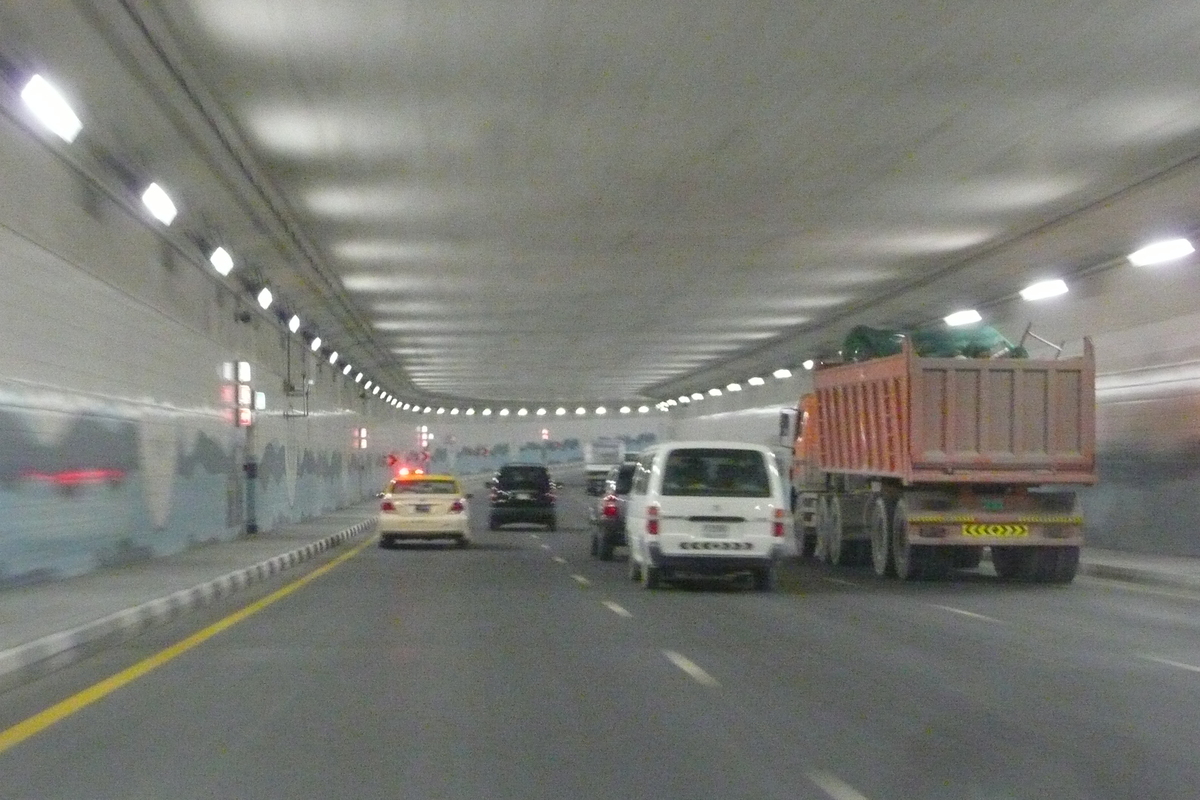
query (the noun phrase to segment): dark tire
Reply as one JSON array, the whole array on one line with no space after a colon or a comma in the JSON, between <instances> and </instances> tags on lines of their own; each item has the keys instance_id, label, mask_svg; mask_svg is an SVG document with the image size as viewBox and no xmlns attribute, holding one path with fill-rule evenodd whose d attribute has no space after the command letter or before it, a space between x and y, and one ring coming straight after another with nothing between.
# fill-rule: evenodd
<instances>
[{"instance_id":1,"label":"dark tire","mask_svg":"<svg viewBox=\"0 0 1200 800\"><path fill-rule=\"evenodd\" d=\"M1038 549L1029 547L1001 546L991 548L993 566L997 574L1001 579L1011 581L1035 581L1041 571L1040 567L1043 560Z\"/></svg>"},{"instance_id":2,"label":"dark tire","mask_svg":"<svg viewBox=\"0 0 1200 800\"><path fill-rule=\"evenodd\" d=\"M556 518L551 518L546 524L547 530L551 532L556 532L558 528L557 527L557 522Z\"/></svg>"},{"instance_id":3,"label":"dark tire","mask_svg":"<svg viewBox=\"0 0 1200 800\"><path fill-rule=\"evenodd\" d=\"M932 548L909 544L907 520L908 513L906 503L902 499L897 502L892 515L892 557L896 577L904 581L916 581L926 577L926 564Z\"/></svg>"},{"instance_id":4,"label":"dark tire","mask_svg":"<svg viewBox=\"0 0 1200 800\"><path fill-rule=\"evenodd\" d=\"M825 553L827 562L834 566L847 566L852 563L853 547L843 539L843 522L840 498L833 494L823 503L822 508L821 520L822 530L826 543Z\"/></svg>"},{"instance_id":5,"label":"dark tire","mask_svg":"<svg viewBox=\"0 0 1200 800\"><path fill-rule=\"evenodd\" d=\"M496 531L499 527L498 520L494 517L489 517L488 530L492 531Z\"/></svg>"},{"instance_id":6,"label":"dark tire","mask_svg":"<svg viewBox=\"0 0 1200 800\"><path fill-rule=\"evenodd\" d=\"M638 563L633 558L631 553L627 563L627 575L630 581L636 582L641 579L640 569Z\"/></svg>"},{"instance_id":7,"label":"dark tire","mask_svg":"<svg viewBox=\"0 0 1200 800\"><path fill-rule=\"evenodd\" d=\"M799 554L801 559L809 560L813 558L817 549L818 535L816 532L806 533L801 534L799 545Z\"/></svg>"},{"instance_id":8,"label":"dark tire","mask_svg":"<svg viewBox=\"0 0 1200 800\"><path fill-rule=\"evenodd\" d=\"M653 590L659 588L661 583L661 571L659 567L655 567L647 563L642 565L641 570L641 584L644 590Z\"/></svg>"},{"instance_id":9,"label":"dark tire","mask_svg":"<svg viewBox=\"0 0 1200 800\"><path fill-rule=\"evenodd\" d=\"M384 549L391 549L395 547L394 538L386 536L381 536L380 539L379 546Z\"/></svg>"},{"instance_id":10,"label":"dark tire","mask_svg":"<svg viewBox=\"0 0 1200 800\"><path fill-rule=\"evenodd\" d=\"M870 538L871 562L874 573L880 577L888 577L897 575L892 553L891 532L891 515L893 504L888 503L883 496L875 498L870 506L868 520L868 530Z\"/></svg>"},{"instance_id":11,"label":"dark tire","mask_svg":"<svg viewBox=\"0 0 1200 800\"><path fill-rule=\"evenodd\" d=\"M605 561L610 561L613 559L614 545L610 537L607 533L601 533L597 547L597 555L600 560Z\"/></svg>"},{"instance_id":12,"label":"dark tire","mask_svg":"<svg viewBox=\"0 0 1200 800\"><path fill-rule=\"evenodd\" d=\"M590 555L594 556L598 556L599 552L598 541L598 533L593 532L591 539L590 548Z\"/></svg>"},{"instance_id":13,"label":"dark tire","mask_svg":"<svg viewBox=\"0 0 1200 800\"><path fill-rule=\"evenodd\" d=\"M456 540L456 544L459 549L465 549L470 546L470 542L468 538L464 536L465 537L460 537Z\"/></svg>"},{"instance_id":14,"label":"dark tire","mask_svg":"<svg viewBox=\"0 0 1200 800\"><path fill-rule=\"evenodd\" d=\"M753 589L760 592L769 592L774 590L777 580L777 570L773 561L771 564L756 571L753 575Z\"/></svg>"}]
</instances>

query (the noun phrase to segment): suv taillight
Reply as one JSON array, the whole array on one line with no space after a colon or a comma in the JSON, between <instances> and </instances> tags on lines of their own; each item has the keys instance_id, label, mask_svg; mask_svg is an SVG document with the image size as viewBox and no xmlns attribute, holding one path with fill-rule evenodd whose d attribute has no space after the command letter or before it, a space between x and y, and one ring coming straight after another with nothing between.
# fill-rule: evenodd
<instances>
[{"instance_id":1,"label":"suv taillight","mask_svg":"<svg viewBox=\"0 0 1200 800\"><path fill-rule=\"evenodd\" d=\"M381 511L394 511L395 507L392 501L386 500L381 503Z\"/></svg>"},{"instance_id":2,"label":"suv taillight","mask_svg":"<svg viewBox=\"0 0 1200 800\"><path fill-rule=\"evenodd\" d=\"M646 508L647 517L646 528L647 535L658 535L659 531L659 520L657 519L660 508L656 505L652 505Z\"/></svg>"}]
</instances>

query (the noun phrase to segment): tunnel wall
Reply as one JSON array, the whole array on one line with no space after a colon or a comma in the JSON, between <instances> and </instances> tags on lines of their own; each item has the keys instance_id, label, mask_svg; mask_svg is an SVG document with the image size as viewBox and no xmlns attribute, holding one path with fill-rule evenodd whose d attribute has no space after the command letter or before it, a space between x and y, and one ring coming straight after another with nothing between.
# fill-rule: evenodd
<instances>
[{"instance_id":1,"label":"tunnel wall","mask_svg":"<svg viewBox=\"0 0 1200 800\"><path fill-rule=\"evenodd\" d=\"M354 450L353 429L382 422L327 365L316 364L297 339L291 348L281 326L259 314L239 323L237 296L165 244L148 221L92 191L75 172L29 134L0 117L0 288L0 550L0 588L129 563L240 535L246 526L244 463L248 451L259 464L257 519L260 531L342 507L374 492L386 476L376 449ZM255 389L267 392L268 409L260 413L251 438L234 424L224 365L243 360L252 363ZM308 417L284 417L283 384L290 365L293 379L309 378Z\"/></svg>"}]
</instances>

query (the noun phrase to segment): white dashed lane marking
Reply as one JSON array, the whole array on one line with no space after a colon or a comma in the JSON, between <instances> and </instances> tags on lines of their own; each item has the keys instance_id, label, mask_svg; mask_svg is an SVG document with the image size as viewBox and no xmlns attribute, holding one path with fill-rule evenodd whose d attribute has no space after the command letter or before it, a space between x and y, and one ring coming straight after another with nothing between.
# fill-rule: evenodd
<instances>
[{"instance_id":1,"label":"white dashed lane marking","mask_svg":"<svg viewBox=\"0 0 1200 800\"><path fill-rule=\"evenodd\" d=\"M808 774L809 779L835 800L867 800L866 796L862 794L845 782L828 772L816 771Z\"/></svg>"},{"instance_id":2,"label":"white dashed lane marking","mask_svg":"<svg viewBox=\"0 0 1200 800\"><path fill-rule=\"evenodd\" d=\"M572 578L576 581L582 586L589 586L592 582L587 578L578 574L572 574Z\"/></svg>"},{"instance_id":3,"label":"white dashed lane marking","mask_svg":"<svg viewBox=\"0 0 1200 800\"><path fill-rule=\"evenodd\" d=\"M827 577L823 577L822 580L838 585L856 587L854 588L859 588L859 584L855 582L847 580Z\"/></svg>"},{"instance_id":4,"label":"white dashed lane marking","mask_svg":"<svg viewBox=\"0 0 1200 800\"><path fill-rule=\"evenodd\" d=\"M548 550L550 550L552 546L546 543L544 543L539 546L543 549Z\"/></svg>"},{"instance_id":5,"label":"white dashed lane marking","mask_svg":"<svg viewBox=\"0 0 1200 800\"><path fill-rule=\"evenodd\" d=\"M619 616L626 618L631 618L633 615L626 609L620 605L612 601L604 600L602 604Z\"/></svg>"},{"instance_id":6,"label":"white dashed lane marking","mask_svg":"<svg viewBox=\"0 0 1200 800\"><path fill-rule=\"evenodd\" d=\"M973 612L953 607L935 604L929 604L936 608L970 618L999 624L1003 624L1001 620Z\"/></svg>"},{"instance_id":7,"label":"white dashed lane marking","mask_svg":"<svg viewBox=\"0 0 1200 800\"><path fill-rule=\"evenodd\" d=\"M1145 654L1138 657L1146 660L1175 668L1192 672L1200 673L1200 666L1193 665L1151 655Z\"/></svg>"},{"instance_id":8,"label":"white dashed lane marking","mask_svg":"<svg viewBox=\"0 0 1200 800\"><path fill-rule=\"evenodd\" d=\"M708 686L720 686L719 682L698 665L683 655L673 651L667 650L662 651L668 660L699 683Z\"/></svg>"},{"instance_id":9,"label":"white dashed lane marking","mask_svg":"<svg viewBox=\"0 0 1200 800\"><path fill-rule=\"evenodd\" d=\"M566 559L560 556L553 556L552 560L560 564L565 564L567 563Z\"/></svg>"}]
</instances>

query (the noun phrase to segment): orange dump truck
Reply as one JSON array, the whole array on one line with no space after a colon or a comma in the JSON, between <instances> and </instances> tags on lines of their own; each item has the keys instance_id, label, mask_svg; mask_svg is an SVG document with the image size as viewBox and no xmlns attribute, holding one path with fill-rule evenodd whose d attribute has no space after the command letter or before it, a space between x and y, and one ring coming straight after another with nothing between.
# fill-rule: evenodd
<instances>
[{"instance_id":1,"label":"orange dump truck","mask_svg":"<svg viewBox=\"0 0 1200 800\"><path fill-rule=\"evenodd\" d=\"M814 371L814 392L800 400L793 466L796 528L803 556L816 555L833 564L872 565L877 575L895 575L906 580L942 577L953 569L977 567L986 546L1001 578L1066 583L1076 575L1083 524L1076 488L1095 483L1095 361L1090 340L1085 340L1083 357L1048 360L1005 358L918 358L907 341L899 355L821 368Z\"/></svg>"}]
</instances>

